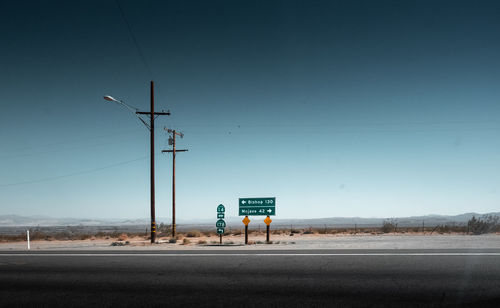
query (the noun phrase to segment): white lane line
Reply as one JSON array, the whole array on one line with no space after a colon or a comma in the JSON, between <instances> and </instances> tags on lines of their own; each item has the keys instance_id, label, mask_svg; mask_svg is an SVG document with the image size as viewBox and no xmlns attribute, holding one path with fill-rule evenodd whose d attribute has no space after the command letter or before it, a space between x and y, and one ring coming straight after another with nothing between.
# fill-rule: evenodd
<instances>
[{"instance_id":1,"label":"white lane line","mask_svg":"<svg viewBox=\"0 0 500 308\"><path fill-rule=\"evenodd\" d=\"M500 256L500 252L496 252L490 253L486 252L468 253L442 253L439 252L435 253L301 253L260 253L256 254L248 253L230 253L226 254L208 253L201 253L197 254L191 253L167 254L137 253L57 253L52 254L32 253L9 253L11 254L0 253L0 257L236 257L241 256L250 257L297 256L297 257L304 256L373 256Z\"/></svg>"}]
</instances>

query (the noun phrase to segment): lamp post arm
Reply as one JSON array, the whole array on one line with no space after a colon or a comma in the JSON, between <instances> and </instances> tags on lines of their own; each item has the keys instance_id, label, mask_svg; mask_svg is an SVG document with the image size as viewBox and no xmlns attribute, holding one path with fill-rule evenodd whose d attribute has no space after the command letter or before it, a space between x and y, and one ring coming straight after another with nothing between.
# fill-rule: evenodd
<instances>
[{"instance_id":1,"label":"lamp post arm","mask_svg":"<svg viewBox=\"0 0 500 308\"><path fill-rule=\"evenodd\" d=\"M151 127L145 120L140 117L138 113L138 109L131 106L125 103L124 101L120 100L116 100L116 102L122 105L134 114L150 131L151 129Z\"/></svg>"}]
</instances>

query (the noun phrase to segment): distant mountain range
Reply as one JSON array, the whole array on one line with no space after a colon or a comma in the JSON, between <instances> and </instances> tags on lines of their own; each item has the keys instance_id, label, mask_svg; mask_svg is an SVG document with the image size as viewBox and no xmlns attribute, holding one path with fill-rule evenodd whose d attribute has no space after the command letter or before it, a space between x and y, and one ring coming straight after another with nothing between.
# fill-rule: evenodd
<instances>
[{"instance_id":1,"label":"distant mountain range","mask_svg":"<svg viewBox=\"0 0 500 308\"><path fill-rule=\"evenodd\" d=\"M434 215L403 217L377 218L347 217L338 217L307 219L280 219L272 217L273 221L273 226L287 226L302 227L307 226L316 227L320 226L337 227L352 227L356 225L360 227L365 227L380 226L386 220L394 220L400 227L411 226L421 226L423 222L427 227L445 224L465 224L472 216L481 217L488 215L500 216L500 212L494 212L485 214L473 213L468 213L457 215ZM149 219L93 219L71 218L55 218L47 216L29 216L7 215L0 215L0 227L24 226L116 226L149 225ZM207 227L215 224L216 218L212 219L192 220L177 220L178 225ZM228 217L226 221L229 227L239 227L242 225L241 221L242 217ZM253 222L251 225L263 224L264 216L258 217L249 217ZM157 224L162 223L169 224L171 218L157 218Z\"/></svg>"}]
</instances>

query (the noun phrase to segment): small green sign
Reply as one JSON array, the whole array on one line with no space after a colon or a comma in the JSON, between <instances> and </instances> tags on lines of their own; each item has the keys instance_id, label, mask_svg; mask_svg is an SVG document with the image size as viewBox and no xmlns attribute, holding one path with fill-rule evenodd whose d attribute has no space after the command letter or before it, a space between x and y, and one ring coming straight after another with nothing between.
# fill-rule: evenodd
<instances>
[{"instance_id":1,"label":"small green sign","mask_svg":"<svg viewBox=\"0 0 500 308\"><path fill-rule=\"evenodd\" d=\"M217 208L217 212L219 213L223 213L225 212L225 208L224 205L220 204Z\"/></svg>"},{"instance_id":2,"label":"small green sign","mask_svg":"<svg viewBox=\"0 0 500 308\"><path fill-rule=\"evenodd\" d=\"M225 229L223 228L217 228L217 234L224 234Z\"/></svg>"},{"instance_id":3,"label":"small green sign","mask_svg":"<svg viewBox=\"0 0 500 308\"><path fill-rule=\"evenodd\" d=\"M225 228L226 226L226 222L224 220L220 219L216 222L216 227L219 228Z\"/></svg>"},{"instance_id":4,"label":"small green sign","mask_svg":"<svg viewBox=\"0 0 500 308\"><path fill-rule=\"evenodd\" d=\"M239 198L239 216L269 216L276 215L275 213L276 197L270 197L268 198Z\"/></svg>"},{"instance_id":5,"label":"small green sign","mask_svg":"<svg viewBox=\"0 0 500 308\"><path fill-rule=\"evenodd\" d=\"M225 217L225 214L223 213L218 213L217 216L217 218L222 219L226 218Z\"/></svg>"}]
</instances>

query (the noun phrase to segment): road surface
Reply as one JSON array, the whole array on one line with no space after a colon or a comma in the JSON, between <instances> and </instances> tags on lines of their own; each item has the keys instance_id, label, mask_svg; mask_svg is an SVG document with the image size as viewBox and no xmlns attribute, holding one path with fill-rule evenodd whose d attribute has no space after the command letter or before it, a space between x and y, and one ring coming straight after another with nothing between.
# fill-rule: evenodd
<instances>
[{"instance_id":1,"label":"road surface","mask_svg":"<svg viewBox=\"0 0 500 308\"><path fill-rule=\"evenodd\" d=\"M278 250L245 251L212 249L187 251L74 251L20 252L0 251L0 306L36 306L59 307L108 306L131 307L139 306L188 307L358 307L454 307L458 306L487 307L498 307L500 300L500 249L461 250Z\"/></svg>"}]
</instances>

